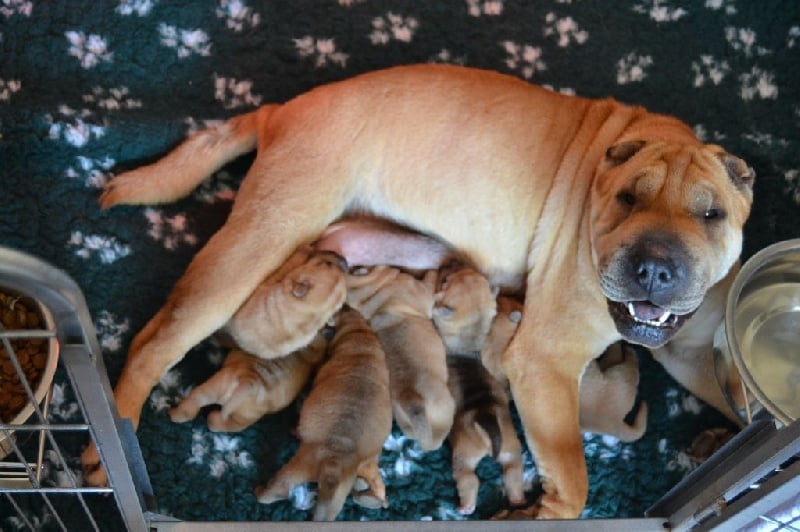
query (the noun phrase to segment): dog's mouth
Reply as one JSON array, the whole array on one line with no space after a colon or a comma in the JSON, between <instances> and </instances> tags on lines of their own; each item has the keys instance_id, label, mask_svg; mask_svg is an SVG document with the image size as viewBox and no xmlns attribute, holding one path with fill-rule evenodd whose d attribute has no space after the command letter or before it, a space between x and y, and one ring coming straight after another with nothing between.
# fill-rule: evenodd
<instances>
[{"instance_id":1,"label":"dog's mouth","mask_svg":"<svg viewBox=\"0 0 800 532\"><path fill-rule=\"evenodd\" d=\"M609 312L619 332L629 341L641 344L650 347L656 347L663 344L673 336L693 312L681 315L677 314L649 301L628 301L620 302L608 300Z\"/></svg>"}]
</instances>

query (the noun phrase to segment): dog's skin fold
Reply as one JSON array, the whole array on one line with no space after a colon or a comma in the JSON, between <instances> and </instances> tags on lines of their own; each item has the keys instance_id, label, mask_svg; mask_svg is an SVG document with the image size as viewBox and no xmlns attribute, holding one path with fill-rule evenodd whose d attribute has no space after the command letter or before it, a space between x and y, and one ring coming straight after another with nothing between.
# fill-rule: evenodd
<instances>
[{"instance_id":1,"label":"dog's skin fold","mask_svg":"<svg viewBox=\"0 0 800 532\"><path fill-rule=\"evenodd\" d=\"M546 491L535 511L539 518L578 517L587 499L588 483L578 419L578 379L586 363L620 338L654 347L666 343L700 304L707 290L726 275L741 253L742 228L752 201L753 174L744 162L714 145L703 145L681 121L609 100L591 100L557 94L505 75L455 66L421 65L377 71L315 89L284 104L265 107L194 136L157 163L116 177L102 196L102 206L168 201L189 191L217 167L254 147L257 157L242 184L228 220L196 256L162 308L135 338L114 395L121 415L138 425L141 408L157 380L193 346L224 325L264 278L274 272L300 245L314 241L328 225L348 213L360 211L387 218L440 239L464 256L502 292L527 291L522 321L501 361ZM97 452L92 447L83 455L89 482L104 482ZM154 192L170 182L171 194Z\"/></svg>"}]
</instances>

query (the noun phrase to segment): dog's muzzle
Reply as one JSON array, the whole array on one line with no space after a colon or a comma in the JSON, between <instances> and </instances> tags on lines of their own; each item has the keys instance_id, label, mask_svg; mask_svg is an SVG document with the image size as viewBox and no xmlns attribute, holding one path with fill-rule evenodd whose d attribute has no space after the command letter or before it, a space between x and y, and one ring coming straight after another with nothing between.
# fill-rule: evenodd
<instances>
[{"instance_id":1,"label":"dog's muzzle","mask_svg":"<svg viewBox=\"0 0 800 532\"><path fill-rule=\"evenodd\" d=\"M620 286L607 294L609 312L619 332L629 341L651 347L662 345L677 331L693 311L681 313L671 310L678 306L674 302L682 300L689 287L687 268L689 257L680 241L671 235L657 234L640 239L624 253Z\"/></svg>"}]
</instances>

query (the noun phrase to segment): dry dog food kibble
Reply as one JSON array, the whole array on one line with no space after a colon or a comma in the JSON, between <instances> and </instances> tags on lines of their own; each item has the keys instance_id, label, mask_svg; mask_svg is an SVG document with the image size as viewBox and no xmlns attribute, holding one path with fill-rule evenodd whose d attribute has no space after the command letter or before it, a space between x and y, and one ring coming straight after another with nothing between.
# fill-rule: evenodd
<instances>
[{"instance_id":1,"label":"dry dog food kibble","mask_svg":"<svg viewBox=\"0 0 800 532\"><path fill-rule=\"evenodd\" d=\"M0 344L0 419L4 422L10 422L28 401L28 397L4 343ZM27 339L9 340L32 391L36 388L46 364L48 348L48 342L43 339ZM0 292L0 318L4 330L35 329L41 328L42 319L38 313L31 310L15 296Z\"/></svg>"}]
</instances>

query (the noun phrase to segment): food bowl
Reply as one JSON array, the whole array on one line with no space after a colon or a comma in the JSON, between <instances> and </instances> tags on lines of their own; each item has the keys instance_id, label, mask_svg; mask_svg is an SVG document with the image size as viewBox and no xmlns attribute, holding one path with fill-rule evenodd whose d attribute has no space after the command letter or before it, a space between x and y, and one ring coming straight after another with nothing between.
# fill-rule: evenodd
<instances>
[{"instance_id":1,"label":"food bowl","mask_svg":"<svg viewBox=\"0 0 800 532\"><path fill-rule=\"evenodd\" d=\"M7 325L10 320L3 319L4 328L0 330L0 335L9 340L0 342L0 365L0 378L19 377L11 360L12 356L16 358L28 379L30 374L24 369L28 365L25 359L27 355L17 352L22 347L46 356L43 367L39 368L34 382L28 383L33 393L33 402L24 390L19 394L24 394L21 401L18 397L15 401L20 402L19 410L11 404L10 411L13 416L10 420L0 419L0 423L4 423L12 427L6 430L0 430L0 459L13 454L13 445L9 439L14 437L15 426L23 425L35 412L34 404L41 405L52 384L57 365L59 352L58 343L53 335L42 337L42 331L54 331L54 321L48 309L33 299L20 294L12 288L8 288L0 285L0 292L4 297L0 304L0 312L5 312L7 318L9 312L16 312L23 308L37 317L32 322L21 326ZM6 351L11 344L13 355ZM8 404L8 398L2 400ZM13 341L9 336L14 335Z\"/></svg>"},{"instance_id":2,"label":"food bowl","mask_svg":"<svg viewBox=\"0 0 800 532\"><path fill-rule=\"evenodd\" d=\"M728 294L724 324L715 336L715 353L717 376L730 404L740 415L745 422L749 422L758 410L765 409L785 426L800 417L800 238L777 243L761 250L748 260L737 275Z\"/></svg>"}]
</instances>

